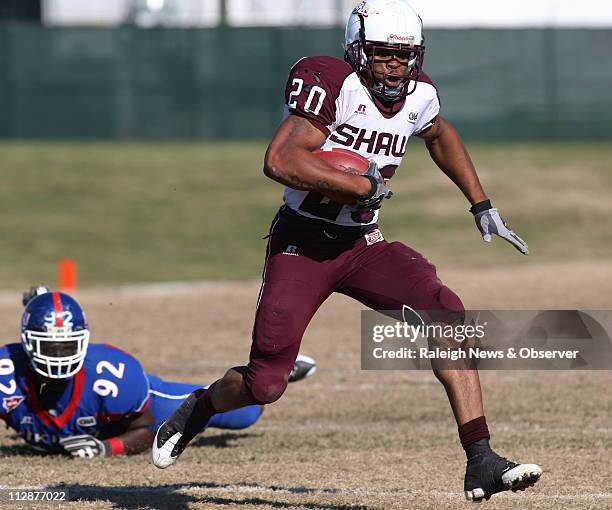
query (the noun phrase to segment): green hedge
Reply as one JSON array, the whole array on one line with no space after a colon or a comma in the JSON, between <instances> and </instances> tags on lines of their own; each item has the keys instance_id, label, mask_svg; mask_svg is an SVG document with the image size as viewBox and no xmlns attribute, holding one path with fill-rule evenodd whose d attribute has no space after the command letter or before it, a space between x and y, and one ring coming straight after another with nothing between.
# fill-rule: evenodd
<instances>
[{"instance_id":1,"label":"green hedge","mask_svg":"<svg viewBox=\"0 0 612 510\"><path fill-rule=\"evenodd\" d=\"M215 139L260 138L272 135L281 113L285 78L291 65L303 55L330 54L342 57L341 29L225 28L206 29L68 28L47 28L32 24L11 23L0 25L0 137L54 139ZM612 134L612 67L607 65L612 39L612 30L432 30L427 32L425 68L439 86L444 114L455 122L466 138L503 139L609 138Z\"/></svg>"}]
</instances>

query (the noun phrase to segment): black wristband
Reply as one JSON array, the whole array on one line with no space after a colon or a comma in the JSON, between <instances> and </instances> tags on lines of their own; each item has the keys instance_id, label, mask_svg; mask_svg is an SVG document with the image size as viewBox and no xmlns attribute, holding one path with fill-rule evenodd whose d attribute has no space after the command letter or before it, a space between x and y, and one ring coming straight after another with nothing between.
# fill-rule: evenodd
<instances>
[{"instance_id":1,"label":"black wristband","mask_svg":"<svg viewBox=\"0 0 612 510\"><path fill-rule=\"evenodd\" d=\"M490 199L485 200L475 204L470 208L470 212L474 215L483 212L492 208L492 205Z\"/></svg>"},{"instance_id":2,"label":"black wristband","mask_svg":"<svg viewBox=\"0 0 612 510\"><path fill-rule=\"evenodd\" d=\"M370 181L371 185L372 186L370 191L365 195L359 198L363 201L363 200L367 200L373 197L375 193L378 188L378 183L376 179L370 175L361 175L366 178Z\"/></svg>"}]
</instances>

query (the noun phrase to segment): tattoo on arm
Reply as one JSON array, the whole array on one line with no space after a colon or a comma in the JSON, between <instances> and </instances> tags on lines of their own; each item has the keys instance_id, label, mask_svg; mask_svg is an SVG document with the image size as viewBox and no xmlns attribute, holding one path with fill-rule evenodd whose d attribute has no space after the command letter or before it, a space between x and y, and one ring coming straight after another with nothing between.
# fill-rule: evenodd
<instances>
[{"instance_id":1,"label":"tattoo on arm","mask_svg":"<svg viewBox=\"0 0 612 510\"><path fill-rule=\"evenodd\" d=\"M283 154L280 165L275 165L269 161L266 163L268 176L279 182L297 190L322 193L329 192L347 192L344 188L323 175L321 171L310 173L304 173L300 168L301 162L297 156L294 161L285 151L293 150L298 147L302 150L312 151L321 146L325 140L324 134L307 119L296 115L291 115L285 122L280 141L274 148L274 154Z\"/></svg>"},{"instance_id":2,"label":"tattoo on arm","mask_svg":"<svg viewBox=\"0 0 612 510\"><path fill-rule=\"evenodd\" d=\"M305 133L311 134L314 133L319 133L320 131L316 128L305 118L293 115L292 118L293 118L292 127L289 135L291 138L299 136Z\"/></svg>"},{"instance_id":3,"label":"tattoo on arm","mask_svg":"<svg viewBox=\"0 0 612 510\"><path fill-rule=\"evenodd\" d=\"M305 191L310 191L316 188L314 186L307 183L301 179L296 175L292 175L290 178L291 184L294 189L297 189Z\"/></svg>"},{"instance_id":4,"label":"tattoo on arm","mask_svg":"<svg viewBox=\"0 0 612 510\"><path fill-rule=\"evenodd\" d=\"M297 176L293 174L290 179L293 188L298 189L304 191L309 191L326 192L330 191L335 192L344 192L346 191L336 186L331 185L327 180L318 180L315 184L311 184L304 181Z\"/></svg>"},{"instance_id":5,"label":"tattoo on arm","mask_svg":"<svg viewBox=\"0 0 612 510\"><path fill-rule=\"evenodd\" d=\"M344 190L336 186L334 186L327 181L325 180L318 180L316 184L318 189L322 191L342 192L346 192Z\"/></svg>"}]
</instances>

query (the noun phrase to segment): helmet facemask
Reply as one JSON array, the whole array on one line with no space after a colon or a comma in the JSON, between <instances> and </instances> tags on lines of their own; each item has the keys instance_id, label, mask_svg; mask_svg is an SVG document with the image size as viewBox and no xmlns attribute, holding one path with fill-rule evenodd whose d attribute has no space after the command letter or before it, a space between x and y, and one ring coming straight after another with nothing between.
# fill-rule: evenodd
<instances>
[{"instance_id":1,"label":"helmet facemask","mask_svg":"<svg viewBox=\"0 0 612 510\"><path fill-rule=\"evenodd\" d=\"M48 326L45 331L38 331L27 329L22 333L22 344L30 359L32 367L37 374L49 379L65 379L74 376L82 367L87 351L90 333L88 329L73 331L70 326Z\"/></svg>"},{"instance_id":2,"label":"helmet facemask","mask_svg":"<svg viewBox=\"0 0 612 510\"><path fill-rule=\"evenodd\" d=\"M418 78L421 72L424 54L424 46L403 44L394 44L371 41L355 41L346 48L346 59L360 77L365 86L369 89L371 93L388 102L396 102L413 93L416 89ZM394 73L389 73L377 78L374 68L375 63L378 63L383 55L388 59L392 54L403 63L406 62L405 71L399 78L398 85L392 86L387 83L389 77L399 76Z\"/></svg>"}]
</instances>

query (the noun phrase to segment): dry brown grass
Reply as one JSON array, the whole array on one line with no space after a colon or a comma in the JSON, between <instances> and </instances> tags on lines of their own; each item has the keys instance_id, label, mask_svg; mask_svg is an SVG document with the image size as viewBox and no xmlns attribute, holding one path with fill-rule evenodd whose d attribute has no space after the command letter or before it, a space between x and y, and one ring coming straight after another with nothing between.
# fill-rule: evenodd
<instances>
[{"instance_id":1,"label":"dry brown grass","mask_svg":"<svg viewBox=\"0 0 612 510\"><path fill-rule=\"evenodd\" d=\"M343 297L332 297L315 318L303 341L303 351L318 358L320 372L307 382L292 385L279 403L268 407L261 421L242 432L209 431L198 439L174 468L161 472L150 465L148 454L109 460L79 461L33 454L7 430L0 433L0 483L6 486L55 486L66 483L81 500L64 506L72 508L169 509L313 509L320 510L469 508L462 495L464 459L444 393L430 372L366 372L359 370L359 305ZM482 374L487 412L495 448L513 458L541 463L546 473L535 489L522 494L496 495L485 507L493 509L595 509L612 507L612 400L609 394L612 378L608 372L491 372ZM83 291L78 295L88 312L95 342L112 342L136 354L148 369L170 379L210 383L229 366L243 362L247 355L258 282L196 285L178 290L104 289ZM523 308L611 308L612 265L586 263L479 271L473 270L441 271L441 276L461 295L468 307ZM19 307L17 295L1 294L0 299L0 330L6 339L17 338Z\"/></svg>"}]
</instances>

